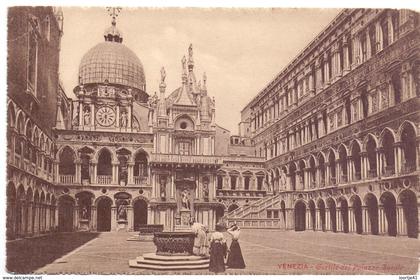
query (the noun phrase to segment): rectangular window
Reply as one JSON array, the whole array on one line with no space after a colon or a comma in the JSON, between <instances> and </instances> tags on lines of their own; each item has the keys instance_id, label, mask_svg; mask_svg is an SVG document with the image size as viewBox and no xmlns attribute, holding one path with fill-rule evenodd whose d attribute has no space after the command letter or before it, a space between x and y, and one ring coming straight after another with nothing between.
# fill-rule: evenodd
<instances>
[{"instance_id":1,"label":"rectangular window","mask_svg":"<svg viewBox=\"0 0 420 280\"><path fill-rule=\"evenodd\" d=\"M231 189L233 190L237 189L236 188L237 177L235 176L231 176Z\"/></svg>"},{"instance_id":2,"label":"rectangular window","mask_svg":"<svg viewBox=\"0 0 420 280\"><path fill-rule=\"evenodd\" d=\"M217 189L222 189L223 187L223 177L221 176L217 176Z\"/></svg>"},{"instance_id":3,"label":"rectangular window","mask_svg":"<svg viewBox=\"0 0 420 280\"><path fill-rule=\"evenodd\" d=\"M279 211L277 210L275 211L273 211L274 217L275 218L279 218Z\"/></svg>"},{"instance_id":4,"label":"rectangular window","mask_svg":"<svg viewBox=\"0 0 420 280\"><path fill-rule=\"evenodd\" d=\"M268 210L267 211L267 218L272 218L272 212Z\"/></svg>"},{"instance_id":5,"label":"rectangular window","mask_svg":"<svg viewBox=\"0 0 420 280\"><path fill-rule=\"evenodd\" d=\"M179 150L179 154L184 155L190 155L191 153L191 144L188 142L179 142L178 145Z\"/></svg>"},{"instance_id":6,"label":"rectangular window","mask_svg":"<svg viewBox=\"0 0 420 280\"><path fill-rule=\"evenodd\" d=\"M263 181L263 177L257 177L257 190L262 190Z\"/></svg>"},{"instance_id":7,"label":"rectangular window","mask_svg":"<svg viewBox=\"0 0 420 280\"><path fill-rule=\"evenodd\" d=\"M249 190L250 177L245 177L244 180L244 188L245 190Z\"/></svg>"}]
</instances>

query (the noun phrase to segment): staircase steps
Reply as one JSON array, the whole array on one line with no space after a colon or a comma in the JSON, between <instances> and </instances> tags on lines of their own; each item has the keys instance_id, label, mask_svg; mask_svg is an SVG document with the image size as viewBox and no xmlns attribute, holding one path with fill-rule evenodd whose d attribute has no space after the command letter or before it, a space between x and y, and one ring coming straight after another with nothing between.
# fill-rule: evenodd
<instances>
[{"instance_id":1,"label":"staircase steps","mask_svg":"<svg viewBox=\"0 0 420 280\"><path fill-rule=\"evenodd\" d=\"M180 269L184 270L207 269L209 268L209 259L204 257L196 256L167 256L157 255L154 253L147 253L142 256L138 257L134 260L129 260L129 267L148 269L159 270L176 270Z\"/></svg>"}]
</instances>

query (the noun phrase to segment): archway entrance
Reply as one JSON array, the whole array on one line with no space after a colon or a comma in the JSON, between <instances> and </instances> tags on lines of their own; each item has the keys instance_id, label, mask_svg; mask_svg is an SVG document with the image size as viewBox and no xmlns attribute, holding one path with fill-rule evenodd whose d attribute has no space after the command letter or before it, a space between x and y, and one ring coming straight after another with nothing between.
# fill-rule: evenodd
<instances>
[{"instance_id":1,"label":"archway entrance","mask_svg":"<svg viewBox=\"0 0 420 280\"><path fill-rule=\"evenodd\" d=\"M316 230L316 216L315 203L311 200L309 203L310 214L311 220L311 226L314 231Z\"/></svg>"},{"instance_id":2,"label":"archway entrance","mask_svg":"<svg viewBox=\"0 0 420 280\"><path fill-rule=\"evenodd\" d=\"M396 202L395 198L391 193L387 192L386 192L384 193L383 193L380 199L381 203L382 203L384 212L386 217L387 223L388 232L387 232L389 236L396 236L397 234L397 229L396 208Z\"/></svg>"},{"instance_id":3,"label":"archway entrance","mask_svg":"<svg viewBox=\"0 0 420 280\"><path fill-rule=\"evenodd\" d=\"M354 217L355 224L356 228L356 232L359 234L362 234L363 232L362 210L362 208L361 201L358 195L353 198L352 206Z\"/></svg>"},{"instance_id":4,"label":"archway entrance","mask_svg":"<svg viewBox=\"0 0 420 280\"><path fill-rule=\"evenodd\" d=\"M320 216L320 223L322 231L325 231L326 229L325 217L326 215L325 204L323 200L319 200L318 205Z\"/></svg>"},{"instance_id":5,"label":"archway entrance","mask_svg":"<svg viewBox=\"0 0 420 280\"><path fill-rule=\"evenodd\" d=\"M336 205L334 200L330 199L327 202L328 207L329 209L330 219L330 223L331 231L336 232L337 232L336 214Z\"/></svg>"},{"instance_id":6,"label":"archway entrance","mask_svg":"<svg viewBox=\"0 0 420 280\"><path fill-rule=\"evenodd\" d=\"M58 209L58 230L61 232L68 232L73 231L73 225L74 205L74 201L71 197L67 196L66 196L59 198Z\"/></svg>"},{"instance_id":7,"label":"archway entrance","mask_svg":"<svg viewBox=\"0 0 420 280\"><path fill-rule=\"evenodd\" d=\"M347 202L343 197L340 201L340 209L341 217L342 229L344 233L348 233L349 231L349 223L348 208L348 204Z\"/></svg>"},{"instance_id":8,"label":"archway entrance","mask_svg":"<svg viewBox=\"0 0 420 280\"><path fill-rule=\"evenodd\" d=\"M417 238L418 236L418 209L416 196L413 192L409 190L404 190L400 195L400 201L402 205L405 219L403 222L405 223L407 230L407 236L413 238Z\"/></svg>"},{"instance_id":9,"label":"archway entrance","mask_svg":"<svg viewBox=\"0 0 420 280\"><path fill-rule=\"evenodd\" d=\"M104 198L100 199L97 205L97 231L110 231L111 229L111 207L112 203L111 199L107 198Z\"/></svg>"},{"instance_id":10,"label":"archway entrance","mask_svg":"<svg viewBox=\"0 0 420 280\"><path fill-rule=\"evenodd\" d=\"M147 205L146 201L142 199L138 199L134 204L133 206L134 214L134 230L137 231L138 231L140 226L143 225L147 224Z\"/></svg>"},{"instance_id":11,"label":"archway entrance","mask_svg":"<svg viewBox=\"0 0 420 280\"><path fill-rule=\"evenodd\" d=\"M376 197L375 198L372 194L368 194L365 200L366 200L366 202L368 213L369 220L370 224L371 232L373 235L378 235L378 203Z\"/></svg>"},{"instance_id":12,"label":"archway entrance","mask_svg":"<svg viewBox=\"0 0 420 280\"><path fill-rule=\"evenodd\" d=\"M305 230L306 214L306 208L305 204L301 201L298 201L295 206L295 231L303 231Z\"/></svg>"}]
</instances>

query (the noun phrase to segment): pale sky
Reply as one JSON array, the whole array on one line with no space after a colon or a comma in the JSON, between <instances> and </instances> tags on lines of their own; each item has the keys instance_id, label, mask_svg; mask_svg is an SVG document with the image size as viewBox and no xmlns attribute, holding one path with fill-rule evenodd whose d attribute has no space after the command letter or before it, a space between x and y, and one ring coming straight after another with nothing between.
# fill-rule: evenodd
<instances>
[{"instance_id":1,"label":"pale sky","mask_svg":"<svg viewBox=\"0 0 420 280\"><path fill-rule=\"evenodd\" d=\"M202 79L202 73L206 71L208 94L216 99L216 123L236 134L238 130L237 126L240 120L240 110L270 81L339 13L339 9L179 9L147 9L123 8L117 19L117 26L123 34L123 43L133 51L142 62L145 71L147 91L150 95L157 91L160 78L160 69L163 65L166 70L167 95L181 85L181 60L183 55L187 55L188 46L192 42L194 50L195 72L197 79ZM74 98L73 89L77 85L79 63L82 57L90 48L103 41L103 31L111 25L111 20L105 8L64 8L64 35L62 39L60 65L60 75L67 95Z\"/></svg>"}]
</instances>

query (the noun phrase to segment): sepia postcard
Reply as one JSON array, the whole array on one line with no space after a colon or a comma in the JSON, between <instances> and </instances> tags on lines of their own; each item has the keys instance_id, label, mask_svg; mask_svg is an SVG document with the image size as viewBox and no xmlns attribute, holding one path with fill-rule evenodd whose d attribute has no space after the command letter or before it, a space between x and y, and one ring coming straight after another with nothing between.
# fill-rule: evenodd
<instances>
[{"instance_id":1,"label":"sepia postcard","mask_svg":"<svg viewBox=\"0 0 420 280\"><path fill-rule=\"evenodd\" d=\"M419 272L420 157L420 12L416 7L345 8L227 7L137 7L120 5L116 1L114 5L93 7L33 5L21 6L10 5L6 7L7 64L5 68L7 95L4 100L6 146L4 144L4 258L3 279L59 279L72 275L77 278L95 276L172 275L292 275L379 276L410 280Z\"/></svg>"}]
</instances>

